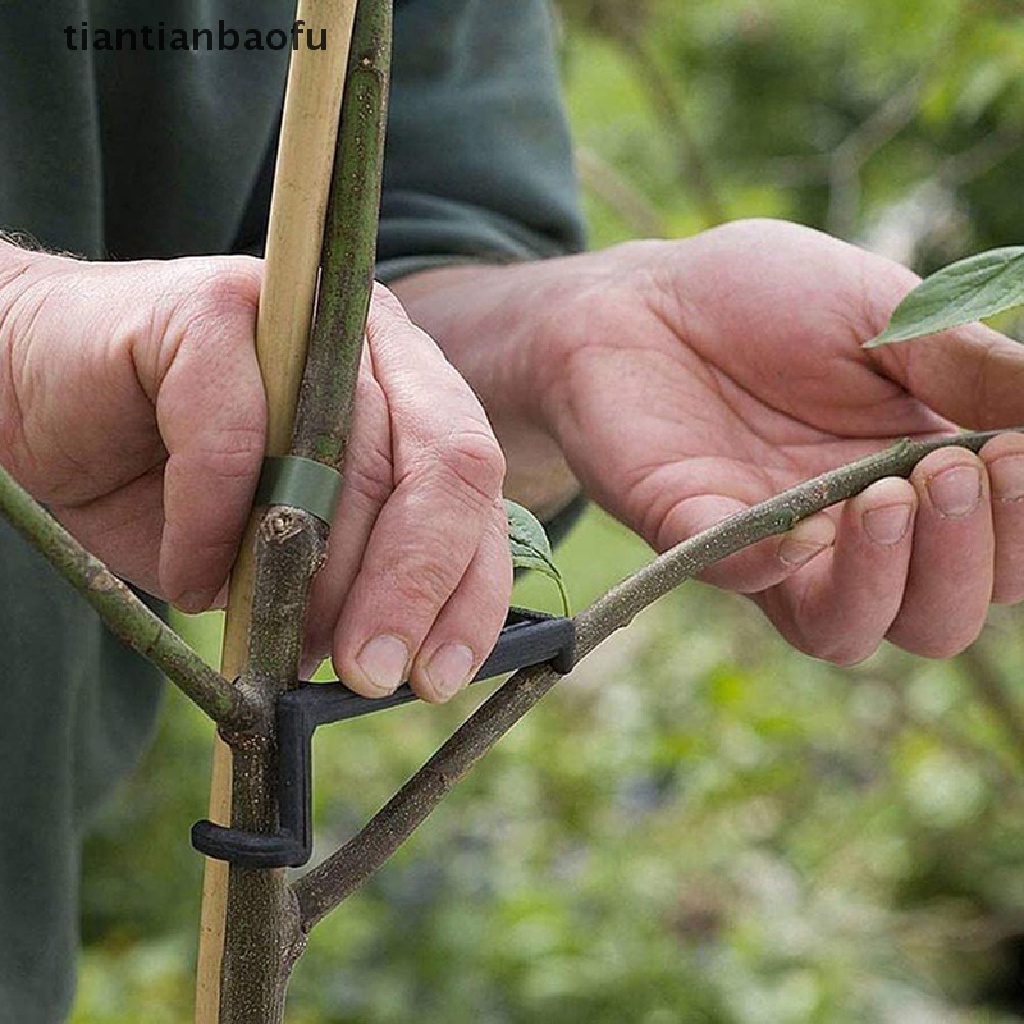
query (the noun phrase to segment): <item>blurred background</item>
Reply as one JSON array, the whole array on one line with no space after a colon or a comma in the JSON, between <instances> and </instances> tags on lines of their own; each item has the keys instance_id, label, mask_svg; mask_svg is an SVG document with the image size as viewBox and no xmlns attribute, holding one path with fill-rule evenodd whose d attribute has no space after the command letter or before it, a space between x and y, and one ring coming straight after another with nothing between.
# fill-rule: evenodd
<instances>
[{"instance_id":1,"label":"blurred background","mask_svg":"<svg viewBox=\"0 0 1024 1024\"><path fill-rule=\"evenodd\" d=\"M318 929L293 982L290 1024L535 1024L819 1024L1008 1024L1024 1020L1024 633L1021 614L996 609L981 642L954 662L930 663L887 649L854 670L838 670L789 651L745 601L692 585L662 601L588 661L492 753L380 876ZM788 217L867 245L926 272L967 252L1024 241L1024 8L1012 0L566 0L559 9L564 75L594 246L646 235L684 236L738 216ZM146 766L106 813L85 853L82 974L75 1024L178 1024L189 1020L201 864L188 845L188 826L205 812L211 730L173 693ZM393 792L483 696L475 691L445 709L409 708L323 731L317 739L317 836L321 855L346 837ZM558 554L578 608L650 556L644 546L594 510ZM519 601L555 610L558 598L541 580L521 583ZM206 618L188 621L189 635L213 657L219 622Z\"/></svg>"}]
</instances>

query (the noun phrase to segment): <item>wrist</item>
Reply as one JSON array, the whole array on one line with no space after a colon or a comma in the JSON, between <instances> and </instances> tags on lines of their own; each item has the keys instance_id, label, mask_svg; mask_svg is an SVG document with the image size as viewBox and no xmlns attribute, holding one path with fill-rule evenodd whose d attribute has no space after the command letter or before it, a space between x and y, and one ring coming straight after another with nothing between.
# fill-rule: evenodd
<instances>
[{"instance_id":1,"label":"wrist","mask_svg":"<svg viewBox=\"0 0 1024 1024\"><path fill-rule=\"evenodd\" d=\"M27 290L34 266L43 258L41 254L23 249L0 236L0 460L10 469L22 434L22 404L19 397L14 374L14 340L19 302Z\"/></svg>"},{"instance_id":2,"label":"wrist","mask_svg":"<svg viewBox=\"0 0 1024 1024\"><path fill-rule=\"evenodd\" d=\"M506 456L508 469L504 494L530 508L542 518L549 518L568 505L579 492L579 486L563 455L551 418L547 396L558 357L548 338L552 308L550 265L562 260L500 266L462 265L424 271L393 283L392 288L404 304L411 318L432 336L481 400Z\"/></svg>"},{"instance_id":3,"label":"wrist","mask_svg":"<svg viewBox=\"0 0 1024 1024\"><path fill-rule=\"evenodd\" d=\"M40 261L47 258L46 254L26 249L9 240L0 231L0 305L5 310L18 292L18 282Z\"/></svg>"}]
</instances>

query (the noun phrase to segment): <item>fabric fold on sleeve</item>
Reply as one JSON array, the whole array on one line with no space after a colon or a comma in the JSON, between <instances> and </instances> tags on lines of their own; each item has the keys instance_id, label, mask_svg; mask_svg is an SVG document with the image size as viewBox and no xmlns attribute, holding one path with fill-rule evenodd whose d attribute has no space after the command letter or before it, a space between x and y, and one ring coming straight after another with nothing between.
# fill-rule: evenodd
<instances>
[{"instance_id":1,"label":"fabric fold on sleeve","mask_svg":"<svg viewBox=\"0 0 1024 1024\"><path fill-rule=\"evenodd\" d=\"M487 262L510 262L558 255L581 250L585 243L569 134L557 76L554 15L547 0L400 0L396 24L394 66L378 257L383 280L462 257Z\"/></svg>"}]
</instances>

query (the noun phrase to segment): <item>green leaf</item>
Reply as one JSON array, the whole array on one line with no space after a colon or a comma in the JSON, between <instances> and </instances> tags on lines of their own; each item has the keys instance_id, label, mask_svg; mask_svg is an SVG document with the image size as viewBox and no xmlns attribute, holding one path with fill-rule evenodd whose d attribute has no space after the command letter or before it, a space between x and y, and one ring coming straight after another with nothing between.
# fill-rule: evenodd
<instances>
[{"instance_id":1,"label":"green leaf","mask_svg":"<svg viewBox=\"0 0 1024 1024\"><path fill-rule=\"evenodd\" d=\"M869 348L907 340L935 333L976 321L1024 304L1024 247L1005 247L970 257L948 266L926 279L899 304L885 330L864 346Z\"/></svg>"},{"instance_id":2,"label":"green leaf","mask_svg":"<svg viewBox=\"0 0 1024 1024\"><path fill-rule=\"evenodd\" d=\"M504 500L507 519L509 544L514 568L538 571L557 583L562 602L564 614L568 616L570 611L569 597L561 574L554 562L550 543L542 525L529 510L509 500Z\"/></svg>"}]
</instances>

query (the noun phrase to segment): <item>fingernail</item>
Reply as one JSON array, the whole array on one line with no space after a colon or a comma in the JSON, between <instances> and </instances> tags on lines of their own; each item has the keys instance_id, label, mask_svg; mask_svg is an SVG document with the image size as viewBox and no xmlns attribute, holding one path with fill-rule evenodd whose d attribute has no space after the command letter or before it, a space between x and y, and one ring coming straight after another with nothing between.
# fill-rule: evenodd
<instances>
[{"instance_id":1,"label":"fingernail","mask_svg":"<svg viewBox=\"0 0 1024 1024\"><path fill-rule=\"evenodd\" d=\"M464 644L449 643L443 646L432 656L426 668L427 680L439 700L446 701L460 691L470 680L475 659L472 650Z\"/></svg>"},{"instance_id":2,"label":"fingernail","mask_svg":"<svg viewBox=\"0 0 1024 1024\"><path fill-rule=\"evenodd\" d=\"M1012 502L1024 500L1024 456L1005 456L998 459L990 465L989 472L993 490L998 500Z\"/></svg>"},{"instance_id":3,"label":"fingernail","mask_svg":"<svg viewBox=\"0 0 1024 1024\"><path fill-rule=\"evenodd\" d=\"M932 502L941 514L948 517L963 517L973 512L979 506L982 485L980 473L974 466L953 466L936 474L927 481L927 488Z\"/></svg>"},{"instance_id":4,"label":"fingernail","mask_svg":"<svg viewBox=\"0 0 1024 1024\"><path fill-rule=\"evenodd\" d=\"M864 529L872 541L883 546L892 546L904 538L910 525L912 510L910 506L905 504L897 504L867 511L863 516Z\"/></svg>"},{"instance_id":5,"label":"fingernail","mask_svg":"<svg viewBox=\"0 0 1024 1024\"><path fill-rule=\"evenodd\" d=\"M829 518L817 515L800 523L785 535L779 544L778 555L781 561L790 566L797 566L806 562L827 548L835 541L835 526Z\"/></svg>"},{"instance_id":6,"label":"fingernail","mask_svg":"<svg viewBox=\"0 0 1024 1024\"><path fill-rule=\"evenodd\" d=\"M409 652L405 643L400 639L391 635L381 635L368 642L362 649L357 659L359 666L369 683L384 695L392 693L406 678L409 659Z\"/></svg>"}]
</instances>

